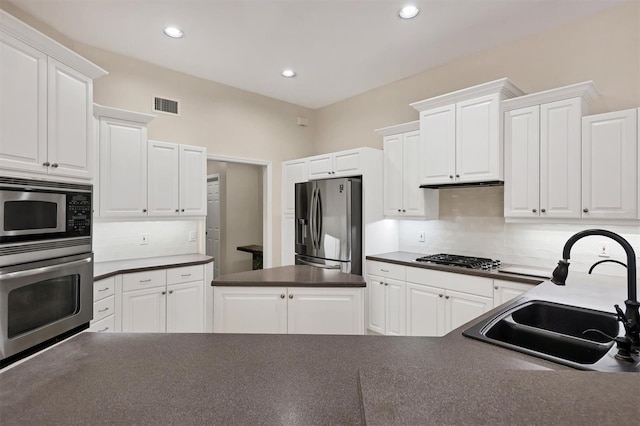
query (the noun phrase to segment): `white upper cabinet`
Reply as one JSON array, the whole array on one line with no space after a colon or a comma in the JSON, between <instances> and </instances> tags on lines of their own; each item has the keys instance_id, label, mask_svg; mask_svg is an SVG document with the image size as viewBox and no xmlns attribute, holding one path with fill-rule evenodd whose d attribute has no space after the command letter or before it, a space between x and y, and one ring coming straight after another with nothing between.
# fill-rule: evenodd
<instances>
[{"instance_id":1,"label":"white upper cabinet","mask_svg":"<svg viewBox=\"0 0 640 426\"><path fill-rule=\"evenodd\" d=\"M178 216L180 211L179 206L180 202L179 197L179 146L176 144L157 141L148 141L148 214L151 216Z\"/></svg>"},{"instance_id":2,"label":"white upper cabinet","mask_svg":"<svg viewBox=\"0 0 640 426\"><path fill-rule=\"evenodd\" d=\"M343 151L310 157L307 159L308 175L308 179L322 179L334 177L340 177L362 175L362 171L363 167L361 163L364 157L359 149L354 150Z\"/></svg>"},{"instance_id":3,"label":"white upper cabinet","mask_svg":"<svg viewBox=\"0 0 640 426\"><path fill-rule=\"evenodd\" d=\"M426 190L420 188L421 146L419 122L415 121L376 130L377 133L383 135L383 160L384 184L383 193L384 213L385 217L410 218L438 218L439 196L436 190Z\"/></svg>"},{"instance_id":4,"label":"white upper cabinet","mask_svg":"<svg viewBox=\"0 0 640 426\"><path fill-rule=\"evenodd\" d=\"M504 214L506 218L561 219L577 219L582 216L581 187L581 164L580 160L582 151L581 128L582 117L587 111L587 103L599 96L593 82L584 82L556 89L524 96L503 102L504 116L505 163Z\"/></svg>"},{"instance_id":5,"label":"white upper cabinet","mask_svg":"<svg viewBox=\"0 0 640 426\"><path fill-rule=\"evenodd\" d=\"M638 189L638 137L637 133L638 109L626 110L582 117L582 217L597 218L633 219L638 217L637 205Z\"/></svg>"},{"instance_id":6,"label":"white upper cabinet","mask_svg":"<svg viewBox=\"0 0 640 426\"><path fill-rule=\"evenodd\" d=\"M180 162L179 166L180 188L180 215L185 216L204 216L207 214L206 193L206 172L207 150L203 147L184 145L179 145L179 158Z\"/></svg>"},{"instance_id":7,"label":"white upper cabinet","mask_svg":"<svg viewBox=\"0 0 640 426\"><path fill-rule=\"evenodd\" d=\"M99 180L100 212L101 216L147 217L147 123L155 117L151 115L103 107L95 104L94 109L100 128L99 136L100 154L100 176Z\"/></svg>"},{"instance_id":8,"label":"white upper cabinet","mask_svg":"<svg viewBox=\"0 0 640 426\"><path fill-rule=\"evenodd\" d=\"M505 78L411 104L420 114L421 153L420 184L437 186L451 184L464 184L478 182L503 181L503 151L501 135L502 122L501 105L502 100L522 95L522 91Z\"/></svg>"},{"instance_id":9,"label":"white upper cabinet","mask_svg":"<svg viewBox=\"0 0 640 426\"><path fill-rule=\"evenodd\" d=\"M295 212L295 184L298 183L307 181L307 160L303 158L295 160L287 161L282 163L282 197L283 201L282 212L284 214L289 214L293 215Z\"/></svg>"},{"instance_id":10,"label":"white upper cabinet","mask_svg":"<svg viewBox=\"0 0 640 426\"><path fill-rule=\"evenodd\" d=\"M93 79L105 75L105 71L23 23L0 9L0 62L2 66L0 76L0 168L22 176L47 175L81 179L91 179L93 160L93 122L92 117Z\"/></svg>"}]
</instances>

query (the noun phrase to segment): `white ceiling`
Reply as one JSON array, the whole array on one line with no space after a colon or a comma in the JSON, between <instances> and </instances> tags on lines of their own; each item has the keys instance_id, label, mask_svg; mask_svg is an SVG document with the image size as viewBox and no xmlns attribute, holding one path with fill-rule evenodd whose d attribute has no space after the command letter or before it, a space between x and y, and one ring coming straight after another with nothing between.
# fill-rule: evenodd
<instances>
[{"instance_id":1,"label":"white ceiling","mask_svg":"<svg viewBox=\"0 0 640 426\"><path fill-rule=\"evenodd\" d=\"M527 35L545 30L622 3L629 0L215 0L9 0L15 5L74 40L203 78L310 108L319 108L407 77L459 57L481 51ZM397 17L397 9L408 3L417 4L422 10L416 19L406 21ZM179 40L167 38L162 31L169 24L184 29L185 37ZM293 68L299 75L286 80L279 75L284 68Z\"/></svg>"}]
</instances>

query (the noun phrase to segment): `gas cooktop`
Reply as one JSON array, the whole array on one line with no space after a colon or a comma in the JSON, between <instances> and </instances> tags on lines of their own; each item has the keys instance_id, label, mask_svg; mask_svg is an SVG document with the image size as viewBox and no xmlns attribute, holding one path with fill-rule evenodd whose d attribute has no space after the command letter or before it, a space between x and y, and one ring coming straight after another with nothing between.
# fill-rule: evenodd
<instances>
[{"instance_id":1,"label":"gas cooktop","mask_svg":"<svg viewBox=\"0 0 640 426\"><path fill-rule=\"evenodd\" d=\"M420 257L415 260L419 262L425 262L449 266L454 266L472 269L479 269L488 270L500 268L501 263L500 261L487 258L483 258L448 254L437 254Z\"/></svg>"}]
</instances>

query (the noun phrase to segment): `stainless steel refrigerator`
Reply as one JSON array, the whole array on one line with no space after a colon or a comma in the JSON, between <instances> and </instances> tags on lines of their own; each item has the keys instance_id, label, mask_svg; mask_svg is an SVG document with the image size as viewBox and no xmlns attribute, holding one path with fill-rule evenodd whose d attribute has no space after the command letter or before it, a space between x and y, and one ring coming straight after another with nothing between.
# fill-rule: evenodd
<instances>
[{"instance_id":1,"label":"stainless steel refrigerator","mask_svg":"<svg viewBox=\"0 0 640 426\"><path fill-rule=\"evenodd\" d=\"M362 180L358 177L336 178L295 184L295 264L309 265L361 275L362 271Z\"/></svg>"}]
</instances>

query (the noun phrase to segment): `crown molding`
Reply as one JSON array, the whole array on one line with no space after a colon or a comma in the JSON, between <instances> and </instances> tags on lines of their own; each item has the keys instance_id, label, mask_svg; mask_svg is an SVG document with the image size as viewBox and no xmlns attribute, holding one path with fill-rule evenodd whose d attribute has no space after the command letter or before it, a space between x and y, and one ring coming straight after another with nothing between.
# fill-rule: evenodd
<instances>
[{"instance_id":1,"label":"crown molding","mask_svg":"<svg viewBox=\"0 0 640 426\"><path fill-rule=\"evenodd\" d=\"M93 103L93 113L96 118L105 117L137 122L146 124L153 120L153 119L157 117L156 115L149 114L131 111L109 107L107 107Z\"/></svg>"},{"instance_id":2,"label":"crown molding","mask_svg":"<svg viewBox=\"0 0 640 426\"><path fill-rule=\"evenodd\" d=\"M415 121L409 122L377 129L373 131L383 136L387 136L419 130L420 128L420 124L419 119Z\"/></svg>"},{"instance_id":3,"label":"crown molding","mask_svg":"<svg viewBox=\"0 0 640 426\"><path fill-rule=\"evenodd\" d=\"M561 87L526 95L517 98L505 100L502 103L503 112L516 109L523 108L566 99L580 97L588 104L592 102L600 96L599 92L593 81L592 80Z\"/></svg>"}]
</instances>

